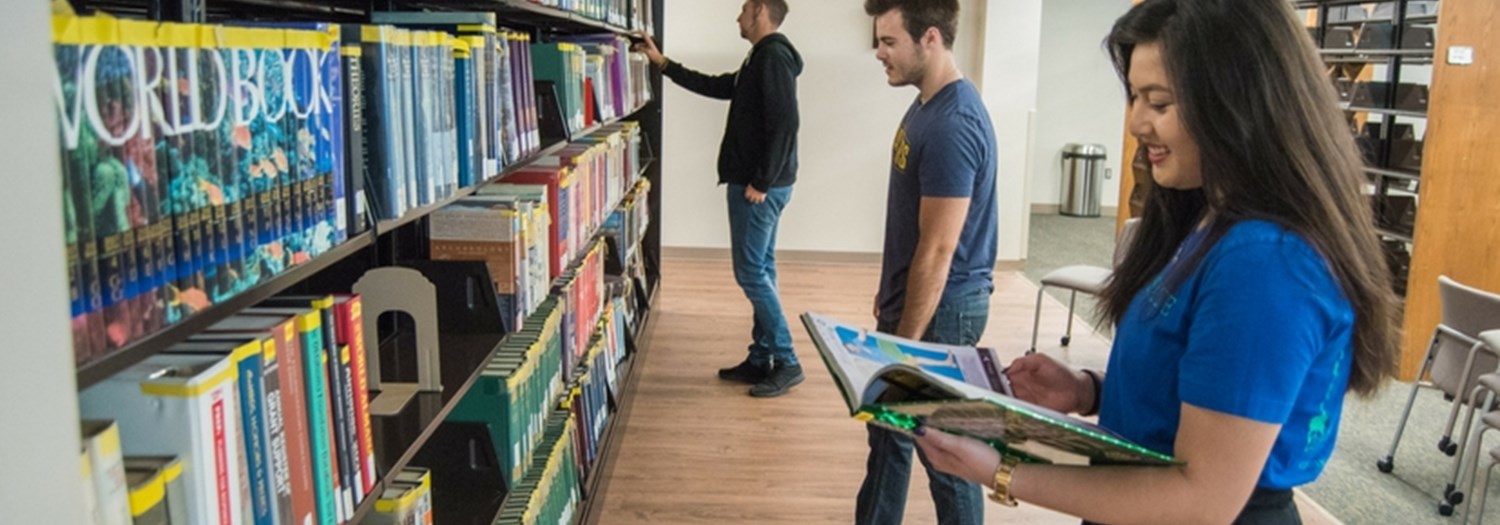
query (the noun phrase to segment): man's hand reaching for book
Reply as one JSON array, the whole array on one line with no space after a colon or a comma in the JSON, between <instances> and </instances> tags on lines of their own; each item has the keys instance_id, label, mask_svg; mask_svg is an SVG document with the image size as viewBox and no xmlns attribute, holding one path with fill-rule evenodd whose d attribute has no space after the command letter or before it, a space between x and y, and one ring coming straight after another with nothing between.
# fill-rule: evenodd
<instances>
[{"instance_id":1,"label":"man's hand reaching for book","mask_svg":"<svg viewBox=\"0 0 1500 525\"><path fill-rule=\"evenodd\" d=\"M1036 353L1016 359L1006 371L1016 398L1064 413L1080 413L1090 410L1095 399L1093 382L1084 372L1071 369L1045 354Z\"/></svg>"}]
</instances>

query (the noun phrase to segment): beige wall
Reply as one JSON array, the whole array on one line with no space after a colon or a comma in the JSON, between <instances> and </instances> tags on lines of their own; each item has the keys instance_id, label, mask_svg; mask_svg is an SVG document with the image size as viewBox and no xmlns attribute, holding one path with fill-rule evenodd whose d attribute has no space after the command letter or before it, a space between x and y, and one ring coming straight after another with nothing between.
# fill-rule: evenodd
<instances>
[{"instance_id":1,"label":"beige wall","mask_svg":"<svg viewBox=\"0 0 1500 525\"><path fill-rule=\"evenodd\" d=\"M802 53L807 67L798 82L801 117L799 182L781 226L778 247L785 250L874 253L881 251L890 143L903 113L917 94L914 88L890 88L871 48L871 19L863 13L862 2L851 0L791 1L791 13L782 29ZM1040 30L1040 0L1006 0L1007 13L985 13L983 0L962 0L963 14L956 50L961 69L984 90L1001 142L1001 259L1018 259L1022 256L1025 200L1026 114L1035 104L1036 41ZM715 161L728 103L699 97L668 83L665 92L663 178L663 244L670 247L727 248L728 232L723 188L716 185ZM703 72L722 72L737 68L750 46L738 37L734 20L742 0L667 0L665 52L674 59ZM985 18L999 19L1006 30L985 35ZM985 71L1008 71L985 90ZM1024 8L1016 10L1010 4L1037 4L1034 15ZM1006 49L1002 52L980 52L987 47Z\"/></svg>"}]
</instances>

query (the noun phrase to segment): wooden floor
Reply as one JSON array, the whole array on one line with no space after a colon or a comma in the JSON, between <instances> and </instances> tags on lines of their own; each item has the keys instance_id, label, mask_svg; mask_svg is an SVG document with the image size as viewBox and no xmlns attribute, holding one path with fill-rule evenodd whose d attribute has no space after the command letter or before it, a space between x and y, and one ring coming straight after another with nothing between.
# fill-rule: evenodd
<instances>
[{"instance_id":1,"label":"wooden floor","mask_svg":"<svg viewBox=\"0 0 1500 525\"><path fill-rule=\"evenodd\" d=\"M650 349L637 365L638 383L608 479L597 523L604 525L730 523L783 524L850 524L867 453L863 425L851 419L835 386L795 315L810 310L851 322L873 324L869 313L878 279L878 266L786 263L779 265L782 297L808 381L781 398L751 399L746 386L718 380L714 370L742 360L751 324L751 309L734 282L728 261L666 259ZM1007 361L1022 354L1029 344L1036 287L1016 273L997 274L989 324L981 343L999 349ZM1057 347L1066 321L1066 307L1048 298L1043 305L1041 349L1078 366L1103 367L1109 342L1077 325L1070 350ZM1079 520L1026 504L1016 509L986 507L987 524L1076 524ZM920 465L913 474L906 524L935 524L935 515Z\"/></svg>"}]
</instances>

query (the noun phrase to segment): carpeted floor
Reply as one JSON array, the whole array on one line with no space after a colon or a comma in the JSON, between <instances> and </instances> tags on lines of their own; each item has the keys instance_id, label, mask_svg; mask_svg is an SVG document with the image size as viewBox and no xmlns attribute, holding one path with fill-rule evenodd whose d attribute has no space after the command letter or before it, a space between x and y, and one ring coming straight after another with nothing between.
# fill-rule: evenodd
<instances>
[{"instance_id":1,"label":"carpeted floor","mask_svg":"<svg viewBox=\"0 0 1500 525\"><path fill-rule=\"evenodd\" d=\"M1337 449L1319 480L1302 488L1306 494L1348 525L1371 524L1449 525L1460 523L1465 506L1459 506L1455 516L1443 517L1437 512L1437 503L1455 462L1436 448L1450 406L1436 390L1420 391L1391 475L1378 472L1374 464L1386 454L1410 388L1408 383L1392 383L1372 399L1347 398ZM1069 264L1108 266L1113 249L1114 217L1078 218L1055 215L1032 215L1029 252L1024 274L1035 283L1050 270ZM1500 482L1488 495L1498 503L1487 507L1484 517L1492 523L1500 523ZM1078 313L1087 319L1093 320L1093 299L1079 295ZM1489 433L1481 451L1500 444L1499 433ZM1067 302L1067 291L1049 290L1052 295ZM1479 468L1489 465L1489 454L1483 452ZM1059 319L1042 319L1042 323L1063 322ZM1090 328L1075 326L1075 332Z\"/></svg>"}]
</instances>

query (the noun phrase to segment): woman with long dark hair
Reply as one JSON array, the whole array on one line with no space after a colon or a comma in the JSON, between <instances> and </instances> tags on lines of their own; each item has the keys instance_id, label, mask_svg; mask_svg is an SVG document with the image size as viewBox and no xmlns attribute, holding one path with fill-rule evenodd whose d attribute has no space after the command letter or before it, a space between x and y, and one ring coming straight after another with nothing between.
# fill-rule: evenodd
<instances>
[{"instance_id":1,"label":"woman with long dark hair","mask_svg":"<svg viewBox=\"0 0 1500 525\"><path fill-rule=\"evenodd\" d=\"M1129 129L1148 153L1154 179L1136 238L1102 298L1103 317L1117 328L1107 373L1071 369L1041 354L1022 357L1008 369L1018 397L1062 411L1099 414L1101 425L1147 447L1176 456L1182 463L1171 467L1094 466L1087 468L1023 464L976 440L920 429L918 441L935 467L993 488L996 500L1010 504L1019 499L1102 523L1300 523L1290 489L1316 479L1333 449L1345 392L1369 396L1394 374L1396 365L1396 303L1362 186L1362 162L1312 42L1286 0L1146 0L1118 20L1106 43L1131 100Z\"/></svg>"}]
</instances>

